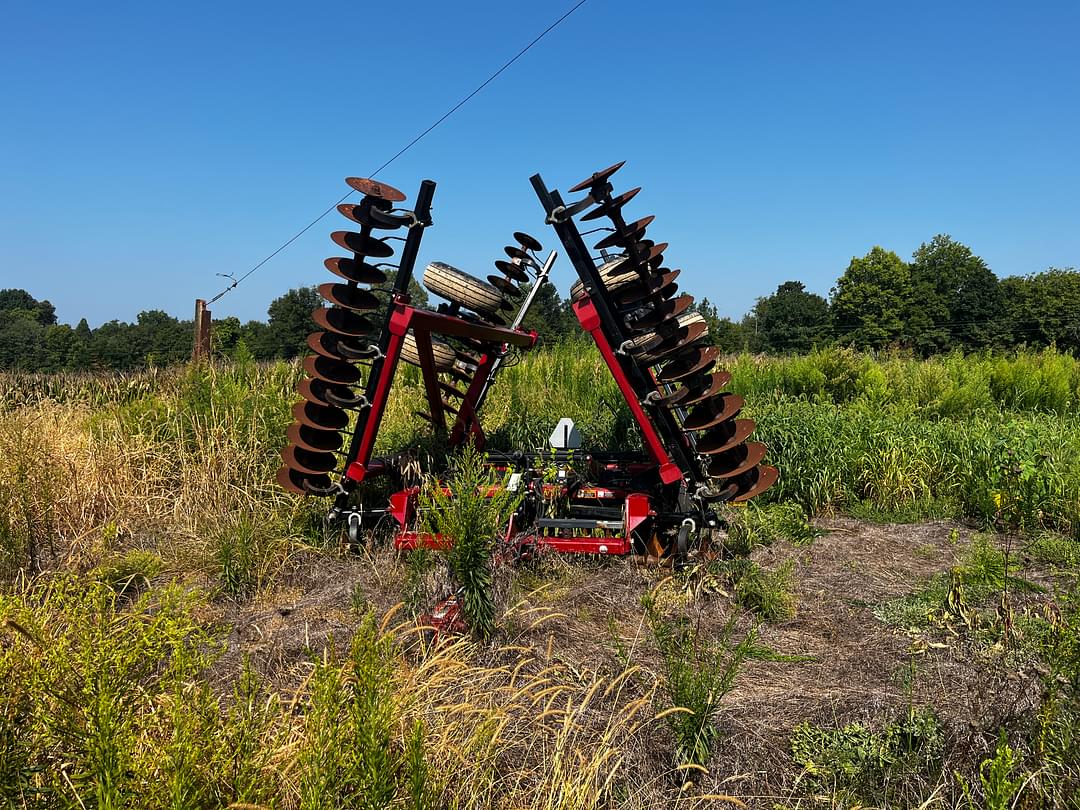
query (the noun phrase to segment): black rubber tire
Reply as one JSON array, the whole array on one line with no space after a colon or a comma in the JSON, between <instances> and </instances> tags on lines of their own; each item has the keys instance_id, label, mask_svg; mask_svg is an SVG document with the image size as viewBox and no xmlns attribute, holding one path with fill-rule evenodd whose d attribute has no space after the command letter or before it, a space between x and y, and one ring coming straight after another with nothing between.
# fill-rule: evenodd
<instances>
[{"instance_id":1,"label":"black rubber tire","mask_svg":"<svg viewBox=\"0 0 1080 810\"><path fill-rule=\"evenodd\" d=\"M424 286L432 293L476 312L495 314L503 307L505 300L501 292L494 286L442 262L432 262L426 267L423 278Z\"/></svg>"},{"instance_id":2,"label":"black rubber tire","mask_svg":"<svg viewBox=\"0 0 1080 810\"><path fill-rule=\"evenodd\" d=\"M452 367L456 358L456 352L449 344L433 336L431 339L433 355L437 369L446 370ZM420 365L419 353L414 334L411 331L405 335L400 357L406 362L416 366Z\"/></svg>"},{"instance_id":3,"label":"black rubber tire","mask_svg":"<svg viewBox=\"0 0 1080 810\"><path fill-rule=\"evenodd\" d=\"M632 282L639 280L639 276L634 272L612 275L612 271L625 261L625 257L617 257L600 266L598 270L606 289L614 291ZM576 300L581 297L584 288L580 279L573 283L570 290L571 300Z\"/></svg>"},{"instance_id":4,"label":"black rubber tire","mask_svg":"<svg viewBox=\"0 0 1080 810\"><path fill-rule=\"evenodd\" d=\"M707 325L705 318L699 312L691 311L678 316L677 321L677 329L689 328L693 323L703 323ZM661 333L654 331L650 331L637 336L630 341L634 347L643 346L659 336ZM709 334L706 329L705 335Z\"/></svg>"}]
</instances>

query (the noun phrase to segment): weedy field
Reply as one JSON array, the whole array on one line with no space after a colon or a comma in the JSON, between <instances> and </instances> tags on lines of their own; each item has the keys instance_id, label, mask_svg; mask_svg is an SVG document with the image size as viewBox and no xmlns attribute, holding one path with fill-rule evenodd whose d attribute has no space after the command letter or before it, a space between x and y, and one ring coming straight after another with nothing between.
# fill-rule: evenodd
<instances>
[{"instance_id":1,"label":"weedy field","mask_svg":"<svg viewBox=\"0 0 1080 810\"><path fill-rule=\"evenodd\" d=\"M393 807L561 808L741 805L756 807L1080 807L1080 595L1080 361L1054 351L920 360L828 350L797 358L732 357L728 364L783 478L761 502L733 512L718 554L679 571L621 561L545 557L493 571L493 633L432 645L415 620L445 591L450 561L431 551L399 557L381 543L350 549L322 523L326 503L287 495L272 483L300 370L291 364L200 366L124 376L0 376L0 806L27 808ZM566 344L534 353L504 371L485 407L485 429L496 447L539 447L559 417L574 417L590 447L632 447L635 430L599 357L584 345ZM429 441L411 412L422 395L418 372L405 368L380 437L382 453L414 447L422 460Z\"/></svg>"}]
</instances>

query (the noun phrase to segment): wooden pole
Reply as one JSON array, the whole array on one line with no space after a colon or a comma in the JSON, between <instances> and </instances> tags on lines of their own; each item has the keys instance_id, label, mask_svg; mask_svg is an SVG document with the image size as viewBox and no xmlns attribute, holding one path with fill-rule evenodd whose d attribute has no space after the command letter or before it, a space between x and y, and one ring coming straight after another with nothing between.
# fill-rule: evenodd
<instances>
[{"instance_id":1,"label":"wooden pole","mask_svg":"<svg viewBox=\"0 0 1080 810\"><path fill-rule=\"evenodd\" d=\"M194 340L192 360L209 359L211 346L211 312L207 309L205 300L196 298L195 305Z\"/></svg>"}]
</instances>

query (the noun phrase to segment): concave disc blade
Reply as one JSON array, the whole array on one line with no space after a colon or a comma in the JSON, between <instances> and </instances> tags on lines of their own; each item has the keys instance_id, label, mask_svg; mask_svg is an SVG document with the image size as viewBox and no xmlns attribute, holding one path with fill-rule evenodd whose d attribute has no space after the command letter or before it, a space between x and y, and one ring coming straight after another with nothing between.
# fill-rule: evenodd
<instances>
[{"instance_id":1,"label":"concave disc blade","mask_svg":"<svg viewBox=\"0 0 1080 810\"><path fill-rule=\"evenodd\" d=\"M349 416L344 410L310 400L295 403L292 409L293 416L296 421L319 430L343 430L349 425ZM302 389L300 394L304 395ZM299 391L301 386L297 386Z\"/></svg>"},{"instance_id":2,"label":"concave disc blade","mask_svg":"<svg viewBox=\"0 0 1080 810\"><path fill-rule=\"evenodd\" d=\"M645 245L639 242L637 245L631 246L627 252L642 262L652 265L658 258L662 257L663 252L668 246L667 242L655 243L657 244Z\"/></svg>"},{"instance_id":3,"label":"concave disc blade","mask_svg":"<svg viewBox=\"0 0 1080 810\"><path fill-rule=\"evenodd\" d=\"M310 426L294 422L287 430L287 437L293 444L304 449L316 452L332 452L340 449L343 442L340 432L317 429Z\"/></svg>"},{"instance_id":4,"label":"concave disc blade","mask_svg":"<svg viewBox=\"0 0 1080 810\"><path fill-rule=\"evenodd\" d=\"M752 433L756 426L755 420L750 419L734 419L723 423L699 436L696 443L696 451L703 455L710 455L726 451L746 440Z\"/></svg>"},{"instance_id":5,"label":"concave disc blade","mask_svg":"<svg viewBox=\"0 0 1080 810\"><path fill-rule=\"evenodd\" d=\"M324 474L311 475L305 474L286 465L278 469L276 479L279 485L288 491L298 494L310 494L333 489L330 477Z\"/></svg>"},{"instance_id":6,"label":"concave disc blade","mask_svg":"<svg viewBox=\"0 0 1080 810\"><path fill-rule=\"evenodd\" d=\"M620 288L616 294L616 302L621 306L628 306L638 304L653 296L659 299L671 297L678 288L674 281L681 271L676 270L669 273L649 277L645 280L638 280L631 282Z\"/></svg>"},{"instance_id":7,"label":"concave disc blade","mask_svg":"<svg viewBox=\"0 0 1080 810\"><path fill-rule=\"evenodd\" d=\"M537 239L526 233L522 232L514 232L513 236L523 248L536 252L542 251L542 245Z\"/></svg>"},{"instance_id":8,"label":"concave disc blade","mask_svg":"<svg viewBox=\"0 0 1080 810\"><path fill-rule=\"evenodd\" d=\"M355 360L368 359L372 357L377 347L330 332L318 331L311 334L307 339L307 345L316 353L329 358L345 360Z\"/></svg>"},{"instance_id":9,"label":"concave disc blade","mask_svg":"<svg viewBox=\"0 0 1080 810\"><path fill-rule=\"evenodd\" d=\"M393 187L370 178L348 177L345 182L353 189L367 196L375 197L392 203L401 202L406 199L406 195Z\"/></svg>"},{"instance_id":10,"label":"concave disc blade","mask_svg":"<svg viewBox=\"0 0 1080 810\"><path fill-rule=\"evenodd\" d=\"M323 329L337 334L354 337L361 337L369 334L375 330L375 324L367 318L348 310L336 307L326 308L319 307L312 312L312 320Z\"/></svg>"},{"instance_id":11,"label":"concave disc blade","mask_svg":"<svg viewBox=\"0 0 1080 810\"><path fill-rule=\"evenodd\" d=\"M767 449L764 444L757 442L751 442L744 444L738 445L726 451L713 455L709 461L708 473L711 477L724 478L730 478L742 474L758 464L764 458Z\"/></svg>"},{"instance_id":12,"label":"concave disc blade","mask_svg":"<svg viewBox=\"0 0 1080 810\"><path fill-rule=\"evenodd\" d=\"M705 370L715 364L720 352L719 348L714 346L693 349L680 356L669 361L657 374L657 379L663 382L671 382L679 380L697 372Z\"/></svg>"},{"instance_id":13,"label":"concave disc blade","mask_svg":"<svg viewBox=\"0 0 1080 810\"><path fill-rule=\"evenodd\" d=\"M385 283L387 279L387 275L374 266L351 258L333 257L325 260L324 265L329 271L340 277L352 282L373 285Z\"/></svg>"},{"instance_id":14,"label":"concave disc blade","mask_svg":"<svg viewBox=\"0 0 1080 810\"><path fill-rule=\"evenodd\" d=\"M636 187L613 198L605 203L601 203L598 207L589 212L582 217L582 221L591 221L606 215L609 216L620 209L641 191L641 187Z\"/></svg>"},{"instance_id":15,"label":"concave disc blade","mask_svg":"<svg viewBox=\"0 0 1080 810\"><path fill-rule=\"evenodd\" d=\"M529 276L523 268L518 264L502 260L495 260L495 266L508 277L519 282L525 282L529 280Z\"/></svg>"},{"instance_id":16,"label":"concave disc blade","mask_svg":"<svg viewBox=\"0 0 1080 810\"><path fill-rule=\"evenodd\" d=\"M304 359L303 367L310 376L332 384L343 385L353 385L361 381L361 370L347 361L333 359L319 355L311 355Z\"/></svg>"},{"instance_id":17,"label":"concave disc blade","mask_svg":"<svg viewBox=\"0 0 1080 810\"><path fill-rule=\"evenodd\" d=\"M720 371L698 378L687 379L684 383L692 393L682 404L687 407L696 404L717 394L730 382L731 374L726 371Z\"/></svg>"},{"instance_id":18,"label":"concave disc blade","mask_svg":"<svg viewBox=\"0 0 1080 810\"><path fill-rule=\"evenodd\" d=\"M393 247L387 243L374 238L350 231L333 231L330 238L338 245L359 255L381 258L393 256Z\"/></svg>"},{"instance_id":19,"label":"concave disc blade","mask_svg":"<svg viewBox=\"0 0 1080 810\"><path fill-rule=\"evenodd\" d=\"M739 486L738 493L732 498L732 502L744 502L762 493L775 484L779 476L778 468L767 465L762 465L750 471L738 480Z\"/></svg>"},{"instance_id":20,"label":"concave disc blade","mask_svg":"<svg viewBox=\"0 0 1080 810\"><path fill-rule=\"evenodd\" d=\"M316 475L328 473L336 469L337 465L337 458L331 453L317 452L304 449L290 444L283 449L280 455L288 466L297 471L311 475Z\"/></svg>"},{"instance_id":21,"label":"concave disc blade","mask_svg":"<svg viewBox=\"0 0 1080 810\"><path fill-rule=\"evenodd\" d=\"M568 190L571 193L582 191L606 180L622 167L626 161L621 161L600 171L594 173L588 178L575 185Z\"/></svg>"},{"instance_id":22,"label":"concave disc blade","mask_svg":"<svg viewBox=\"0 0 1080 810\"><path fill-rule=\"evenodd\" d=\"M657 403L666 407L687 407L708 398L720 392L730 379L730 373L723 371L684 380L683 386L656 401Z\"/></svg>"},{"instance_id":23,"label":"concave disc blade","mask_svg":"<svg viewBox=\"0 0 1080 810\"><path fill-rule=\"evenodd\" d=\"M640 359L644 362L654 365L670 355L679 351L702 339L708 332L707 324L694 322L688 327L680 327L671 334L666 336L661 344L654 348L650 348Z\"/></svg>"},{"instance_id":24,"label":"concave disc blade","mask_svg":"<svg viewBox=\"0 0 1080 810\"><path fill-rule=\"evenodd\" d=\"M662 302L654 306L652 310L643 315L627 320L626 325L631 329L635 330L656 329L664 323L676 318L690 308L694 302L693 296L688 294L682 295Z\"/></svg>"},{"instance_id":25,"label":"concave disc blade","mask_svg":"<svg viewBox=\"0 0 1080 810\"><path fill-rule=\"evenodd\" d=\"M328 429L341 429L347 423L348 417L342 408L359 406L363 399L346 386L331 384L319 379L305 378L297 384L297 392L311 405L342 412L342 416L324 416L330 421L316 422L299 416L296 409L305 403L299 403L294 407L293 414L300 421ZM337 426L340 421L342 426Z\"/></svg>"},{"instance_id":26,"label":"concave disc blade","mask_svg":"<svg viewBox=\"0 0 1080 810\"><path fill-rule=\"evenodd\" d=\"M601 250L620 245L626 245L638 241L648 227L655 219L655 215L647 215L634 222L627 224L621 233L617 231L606 236L594 245L594 249Z\"/></svg>"},{"instance_id":27,"label":"concave disc blade","mask_svg":"<svg viewBox=\"0 0 1080 810\"><path fill-rule=\"evenodd\" d=\"M744 404L744 399L736 394L721 394L696 406L687 417L683 424L683 429L689 431L696 431L708 429L730 418L740 411Z\"/></svg>"},{"instance_id":28,"label":"concave disc blade","mask_svg":"<svg viewBox=\"0 0 1080 810\"><path fill-rule=\"evenodd\" d=\"M318 292L323 298L331 303L350 310L359 311L375 309L381 307L382 303L378 297L367 290L345 284L329 282L319 285Z\"/></svg>"},{"instance_id":29,"label":"concave disc blade","mask_svg":"<svg viewBox=\"0 0 1080 810\"><path fill-rule=\"evenodd\" d=\"M505 246L504 251L509 258L530 266L537 266L537 262L530 254L515 246Z\"/></svg>"},{"instance_id":30,"label":"concave disc blade","mask_svg":"<svg viewBox=\"0 0 1080 810\"><path fill-rule=\"evenodd\" d=\"M511 297L519 298L523 295L523 291L519 287L508 280L504 277L493 274L487 276L487 281L494 286L502 293L506 296Z\"/></svg>"},{"instance_id":31,"label":"concave disc blade","mask_svg":"<svg viewBox=\"0 0 1080 810\"><path fill-rule=\"evenodd\" d=\"M390 214L379 210L370 205L360 204L342 203L337 206L339 213L354 222L369 229L380 229L389 230L396 229L408 224L412 219L408 216Z\"/></svg>"}]
</instances>

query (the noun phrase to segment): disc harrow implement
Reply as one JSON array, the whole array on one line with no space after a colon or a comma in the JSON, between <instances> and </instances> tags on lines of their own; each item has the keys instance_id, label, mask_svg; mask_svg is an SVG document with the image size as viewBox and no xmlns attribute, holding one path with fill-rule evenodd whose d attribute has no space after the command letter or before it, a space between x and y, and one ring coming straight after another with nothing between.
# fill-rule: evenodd
<instances>
[{"instance_id":1,"label":"disc harrow implement","mask_svg":"<svg viewBox=\"0 0 1080 810\"><path fill-rule=\"evenodd\" d=\"M681 559L701 544L708 530L722 526L718 504L743 502L764 492L777 481L777 469L764 463L767 447L751 440L755 421L741 417L744 398L728 390L731 373L716 367L720 351L709 343L708 321L695 309L693 296L679 290L680 270L664 266L668 243L652 239L655 216L630 217L626 210L642 189L616 193L611 182L623 162L594 173L568 191L583 196L568 204L536 174L530 181L578 277L569 291L575 317L594 341L641 433L645 452L593 452L575 455L581 440L571 420L561 419L546 450L502 449L489 451L486 463L504 473L523 497L505 532L505 547L518 555L540 546L573 553L670 555ZM330 257L323 263L334 279L317 286L325 305L315 308L299 393L276 481L292 493L334 497L330 517L346 521L351 539L389 515L396 526L394 544L402 550L420 545L444 547L453 539L426 535L417 529L421 491L400 472L406 456L373 457L373 450L400 360L420 369L424 399L414 415L444 437L448 454L469 441L482 449L486 440L478 414L509 352L533 347L538 336L521 327L557 257L554 251L542 260L542 243L527 232L516 231L484 279L443 260L426 262L420 281L438 302L426 310L413 305L409 292L424 232L430 225L435 183L422 182L413 208L403 207L405 194L371 178L347 178L347 184L362 195L360 201L337 206L352 229L332 231L331 241L349 255ZM383 509L365 503L364 481L388 474L402 485ZM574 217L607 232L589 248ZM553 462L558 472L555 484L549 477Z\"/></svg>"},{"instance_id":2,"label":"disc harrow implement","mask_svg":"<svg viewBox=\"0 0 1080 810\"><path fill-rule=\"evenodd\" d=\"M730 380L728 372L714 370L719 351L705 343L709 331L705 319L693 309L694 298L686 293L676 296L675 271L662 266L667 244L646 237L656 218L649 214L628 222L624 207L639 194L640 187L617 195L611 181L623 162L594 173L569 189L570 193L586 192L592 207L581 215L582 221L608 220L610 233L595 243L593 250L602 252L599 259L587 248L573 218L581 203L565 203L558 192L549 191L539 174L531 178L535 190L580 279L572 291L573 309L583 327L592 335L639 424L649 452L664 483L684 489L683 501L696 501L707 524L710 505L722 501L742 502L763 492L776 481L776 469L763 464L765 445L745 442L755 425L751 420L739 419L743 398L723 390ZM619 249L619 255L610 256L608 249Z\"/></svg>"}]
</instances>

